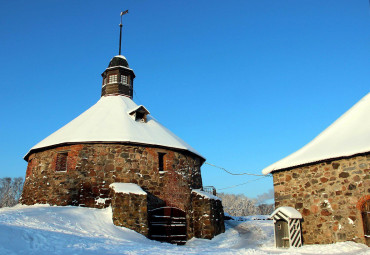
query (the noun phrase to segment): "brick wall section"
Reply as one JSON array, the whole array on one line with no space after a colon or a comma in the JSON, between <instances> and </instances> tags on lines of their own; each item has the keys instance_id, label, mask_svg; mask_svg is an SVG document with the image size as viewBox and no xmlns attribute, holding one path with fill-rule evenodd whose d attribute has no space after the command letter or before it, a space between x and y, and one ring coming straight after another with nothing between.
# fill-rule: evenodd
<instances>
[{"instance_id":1,"label":"brick wall section","mask_svg":"<svg viewBox=\"0 0 370 255\"><path fill-rule=\"evenodd\" d=\"M147 204L147 195L131 194L117 193L113 189L111 194L112 200L112 204L111 202L113 216L112 214L113 223L118 226L126 227L144 235L144 236L148 236L148 227Z\"/></svg>"},{"instance_id":2,"label":"brick wall section","mask_svg":"<svg viewBox=\"0 0 370 255\"><path fill-rule=\"evenodd\" d=\"M193 192L192 195L193 215L193 219L192 226L194 229L194 236L198 238L212 239L215 236L221 233L225 233L224 218L224 213L221 201L219 200L209 199L202 196L198 194Z\"/></svg>"},{"instance_id":3,"label":"brick wall section","mask_svg":"<svg viewBox=\"0 0 370 255\"><path fill-rule=\"evenodd\" d=\"M274 187L275 195L275 204L276 208L282 206L290 206L295 208L302 214L303 218L302 226L303 240L305 244L322 244L348 240L365 243L361 213L357 204L370 194L370 155L363 155L354 157L347 159L343 159L306 166L284 171L273 172Z\"/></svg>"}]
</instances>

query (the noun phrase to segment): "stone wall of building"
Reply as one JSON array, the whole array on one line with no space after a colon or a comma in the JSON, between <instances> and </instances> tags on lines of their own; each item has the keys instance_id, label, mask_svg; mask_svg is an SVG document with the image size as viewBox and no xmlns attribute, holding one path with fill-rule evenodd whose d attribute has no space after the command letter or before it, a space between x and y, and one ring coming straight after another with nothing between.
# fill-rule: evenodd
<instances>
[{"instance_id":1,"label":"stone wall of building","mask_svg":"<svg viewBox=\"0 0 370 255\"><path fill-rule=\"evenodd\" d=\"M221 233L225 233L224 218L224 213L222 204L220 200L213 199L209 199L193 191L192 196L193 216L192 226L194 230L194 236L198 238L212 239L215 236Z\"/></svg>"},{"instance_id":2,"label":"stone wall of building","mask_svg":"<svg viewBox=\"0 0 370 255\"><path fill-rule=\"evenodd\" d=\"M32 153L28 159L28 164L23 192L20 200L22 204L32 205L37 203L63 206L70 205L103 208L112 205L114 211L113 215L115 224L127 227L145 235L149 234L143 220L144 212L140 213L134 217L135 208L145 209L141 197L129 196L122 194L117 194L108 186L114 182L138 184L147 194L146 199L146 210L167 206L179 208L186 213L187 229L187 239L194 237L197 231L197 237L211 238L224 231L223 212L221 201L209 201L198 199L192 203L192 190L202 188L202 182L200 168L202 159L192 153L155 147L121 144L77 144L52 148ZM58 163L58 153L67 154L66 171L56 171ZM163 171L160 171L158 153L164 153ZM193 218L193 206L196 206L197 218ZM122 204L126 205L130 202L133 206L126 210ZM207 220L203 215L210 215ZM196 223L198 218L202 224ZM124 220L128 214L130 218ZM202 212L203 208L207 212Z\"/></svg>"},{"instance_id":3,"label":"stone wall of building","mask_svg":"<svg viewBox=\"0 0 370 255\"><path fill-rule=\"evenodd\" d=\"M112 189L111 197L112 199L112 214L113 223L118 226L125 227L133 230L144 235L144 236L148 236L148 226L147 203L147 195L133 194L132 193L128 194L124 193L116 192Z\"/></svg>"},{"instance_id":4,"label":"stone wall of building","mask_svg":"<svg viewBox=\"0 0 370 255\"><path fill-rule=\"evenodd\" d=\"M360 209L364 201L369 198L370 190L370 155L361 155L355 157L331 161L290 169L283 171L273 172L274 187L275 195L275 204L276 208L283 206L290 206L296 208L303 216L302 228L303 240L304 244L322 244L348 240L363 243L365 243L362 218Z\"/></svg>"},{"instance_id":5,"label":"stone wall of building","mask_svg":"<svg viewBox=\"0 0 370 255\"><path fill-rule=\"evenodd\" d=\"M120 144L78 144L74 145L63 146L32 153L28 159L28 165L23 192L20 202L29 205L40 203L47 203L53 205L75 205L99 208L107 207L111 203L109 195L110 191L109 185L114 182L135 183L148 193L148 209L166 205L176 207L186 211L190 210L191 189L201 189L202 183L200 169L201 159L192 153L159 148ZM68 153L66 171L60 172L56 171L57 154L61 152ZM159 171L158 153L165 153L163 171Z\"/></svg>"}]
</instances>

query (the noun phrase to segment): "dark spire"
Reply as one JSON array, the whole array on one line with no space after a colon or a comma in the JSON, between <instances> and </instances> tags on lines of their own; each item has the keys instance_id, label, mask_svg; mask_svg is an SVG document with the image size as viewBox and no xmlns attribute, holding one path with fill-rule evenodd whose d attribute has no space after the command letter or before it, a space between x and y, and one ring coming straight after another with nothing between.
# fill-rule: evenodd
<instances>
[{"instance_id":1,"label":"dark spire","mask_svg":"<svg viewBox=\"0 0 370 255\"><path fill-rule=\"evenodd\" d=\"M121 21L119 25L120 29L119 45L119 54L117 55L121 55L121 49L122 33L122 17L123 15L128 13L128 10L125 11L120 13Z\"/></svg>"}]
</instances>

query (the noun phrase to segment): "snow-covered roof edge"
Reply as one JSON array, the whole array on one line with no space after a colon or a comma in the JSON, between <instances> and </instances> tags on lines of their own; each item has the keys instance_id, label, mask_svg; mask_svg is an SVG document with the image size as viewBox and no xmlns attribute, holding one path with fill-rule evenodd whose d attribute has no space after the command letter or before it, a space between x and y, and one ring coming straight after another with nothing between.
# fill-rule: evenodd
<instances>
[{"instance_id":1,"label":"snow-covered roof edge","mask_svg":"<svg viewBox=\"0 0 370 255\"><path fill-rule=\"evenodd\" d=\"M135 142L127 141L83 141L79 142L69 142L56 144L45 147L37 148L33 149L32 147L23 157L24 161L28 161L28 157L33 153L42 150L46 150L52 148L63 146L67 146L77 144L125 144L129 145L146 146L152 146L158 148L170 149L172 150L190 153L199 157L204 161L201 162L201 166L206 160L206 158L200 154L187 149L185 149L173 147L161 145L144 143Z\"/></svg>"},{"instance_id":2,"label":"snow-covered roof edge","mask_svg":"<svg viewBox=\"0 0 370 255\"><path fill-rule=\"evenodd\" d=\"M286 157L263 169L262 173L266 175L272 172L302 166L319 162L358 155L370 152L370 143L366 142L370 139L370 93L369 93L360 100L317 136L310 142L300 149Z\"/></svg>"},{"instance_id":3,"label":"snow-covered roof edge","mask_svg":"<svg viewBox=\"0 0 370 255\"><path fill-rule=\"evenodd\" d=\"M147 195L147 194L139 185L132 183L120 183L116 182L109 185L109 187L113 189L116 193L133 194L143 195Z\"/></svg>"},{"instance_id":4,"label":"snow-covered roof edge","mask_svg":"<svg viewBox=\"0 0 370 255\"><path fill-rule=\"evenodd\" d=\"M207 192L203 191L199 189L194 189L191 191L203 197L209 199L218 200L222 201L220 200L222 199L214 195Z\"/></svg>"},{"instance_id":5,"label":"snow-covered roof edge","mask_svg":"<svg viewBox=\"0 0 370 255\"><path fill-rule=\"evenodd\" d=\"M302 219L302 217L301 213L294 208L292 207L283 206L276 209L270 216L270 218L273 218L276 214L280 212L292 219Z\"/></svg>"}]
</instances>

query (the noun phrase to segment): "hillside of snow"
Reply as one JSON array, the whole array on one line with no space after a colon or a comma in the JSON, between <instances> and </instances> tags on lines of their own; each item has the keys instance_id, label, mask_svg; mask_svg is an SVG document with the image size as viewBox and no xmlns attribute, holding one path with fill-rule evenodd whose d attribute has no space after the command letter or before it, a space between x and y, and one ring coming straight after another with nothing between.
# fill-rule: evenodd
<instances>
[{"instance_id":1,"label":"hillside of snow","mask_svg":"<svg viewBox=\"0 0 370 255\"><path fill-rule=\"evenodd\" d=\"M292 248L287 250L274 248L273 222L269 220L253 220L255 217L239 217L234 220L226 221L226 232L210 240L192 238L185 246L178 246L149 240L143 236L131 230L113 225L111 217L111 208L99 209L76 207L62 207L43 205L29 206L17 205L16 207L0 209L0 254L8 255L17 254L36 254L40 255L61 254L128 254L132 255L141 254L225 254L235 255L240 254L364 254L370 254L370 248L364 245L351 242L347 242L328 245L307 245L300 248Z\"/></svg>"}]
</instances>

